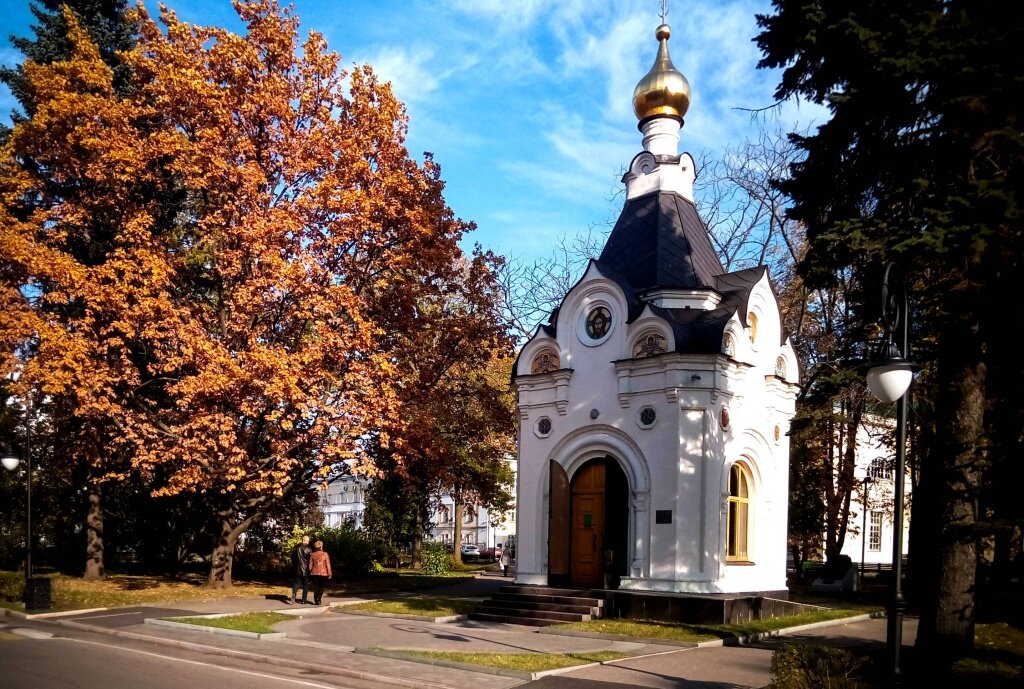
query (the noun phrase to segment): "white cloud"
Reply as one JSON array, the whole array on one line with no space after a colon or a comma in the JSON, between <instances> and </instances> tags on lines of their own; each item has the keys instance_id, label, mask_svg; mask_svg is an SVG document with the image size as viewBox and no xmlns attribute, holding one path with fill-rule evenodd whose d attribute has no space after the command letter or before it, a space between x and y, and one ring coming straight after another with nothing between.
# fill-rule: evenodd
<instances>
[{"instance_id":1,"label":"white cloud","mask_svg":"<svg viewBox=\"0 0 1024 689\"><path fill-rule=\"evenodd\" d=\"M483 20L491 26L493 33L510 33L520 32L532 26L539 17L550 12L551 6L558 4L552 0L464 0L449 0L448 5L454 10L465 15Z\"/></svg>"},{"instance_id":2,"label":"white cloud","mask_svg":"<svg viewBox=\"0 0 1024 689\"><path fill-rule=\"evenodd\" d=\"M394 45L382 47L379 52L366 59L382 81L391 82L393 92L403 103L410 104L426 100L436 92L440 84L440 77L430 64L436 52L433 46L421 44L412 46L402 46Z\"/></svg>"}]
</instances>

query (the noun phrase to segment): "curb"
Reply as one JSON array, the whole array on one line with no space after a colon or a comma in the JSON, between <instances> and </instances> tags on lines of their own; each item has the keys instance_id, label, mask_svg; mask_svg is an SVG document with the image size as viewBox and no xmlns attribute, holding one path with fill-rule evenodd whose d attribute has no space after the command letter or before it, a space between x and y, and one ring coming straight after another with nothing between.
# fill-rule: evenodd
<instances>
[{"instance_id":1,"label":"curb","mask_svg":"<svg viewBox=\"0 0 1024 689\"><path fill-rule=\"evenodd\" d=\"M885 613L866 613L857 615L801 625L726 639L721 639L703 642L699 642L698 646L702 648L708 647L744 645L761 640L797 633L804 631L885 617Z\"/></svg>"},{"instance_id":2,"label":"curb","mask_svg":"<svg viewBox=\"0 0 1024 689\"><path fill-rule=\"evenodd\" d=\"M464 620L468 619L468 615L455 615L439 617L432 617L409 614L389 613L338 609L337 612L342 614L351 615L397 619L423 622L440 623L444 623Z\"/></svg>"},{"instance_id":3,"label":"curb","mask_svg":"<svg viewBox=\"0 0 1024 689\"><path fill-rule=\"evenodd\" d=\"M225 648L193 642L181 641L131 632L126 632L65 620L54 620L47 623L120 638L232 658L301 670L308 670L310 666L308 661L299 661L277 656ZM448 686L419 679L409 679L323 664L317 664L317 670L321 672L395 686L408 687L412 689L452 689Z\"/></svg>"},{"instance_id":4,"label":"curb","mask_svg":"<svg viewBox=\"0 0 1024 689\"><path fill-rule=\"evenodd\" d=\"M285 633L279 632L260 633L197 624L184 623L168 619L150 618L144 618L143 623L149 625L166 627L226 635L237 637L257 639L272 639L285 637ZM225 617L230 615L219 616Z\"/></svg>"},{"instance_id":5,"label":"curb","mask_svg":"<svg viewBox=\"0 0 1024 689\"><path fill-rule=\"evenodd\" d=\"M539 628L538 633L543 634L575 637L614 641L630 642L639 644L672 646L679 648L697 648L700 642L695 642L649 637L642 637L576 630L555 630L551 627Z\"/></svg>"},{"instance_id":6,"label":"curb","mask_svg":"<svg viewBox=\"0 0 1024 689\"><path fill-rule=\"evenodd\" d=\"M104 607L95 608L68 610L49 612L34 613L4 608L0 608L4 615L26 620L43 619L48 619L110 610L110 608Z\"/></svg>"},{"instance_id":7,"label":"curb","mask_svg":"<svg viewBox=\"0 0 1024 689\"><path fill-rule=\"evenodd\" d=\"M220 619L230 617L242 616L251 613L245 612L231 612L200 615L189 615L170 618L144 618L143 623L148 625L169 627L189 630L223 634L230 636L259 639L280 639L287 635L283 632L273 632L261 633L178 621L186 618L201 619ZM319 606L308 610L303 609L291 610L271 611L276 613L300 619L308 615L316 615L325 613L329 610L329 606Z\"/></svg>"},{"instance_id":8,"label":"curb","mask_svg":"<svg viewBox=\"0 0 1024 689\"><path fill-rule=\"evenodd\" d=\"M558 635L616 641L632 642L653 645L675 646L681 649L744 645L761 640L821 628L885 617L885 612L873 612L817 622L737 637L696 642L675 641L675 640L589 632L578 630L558 630L553 627L540 628L537 633L543 634ZM602 663L607 664L621 662L629 659L621 659Z\"/></svg>"},{"instance_id":9,"label":"curb","mask_svg":"<svg viewBox=\"0 0 1024 689\"><path fill-rule=\"evenodd\" d=\"M519 671L461 662L445 660L407 654L400 651L368 648L355 648L355 653L425 664L433 666L463 670L481 674L500 676L531 681L550 675L563 674L576 671L584 668L597 666L605 663L593 662L534 672ZM549 655L539 653L536 655Z\"/></svg>"}]
</instances>

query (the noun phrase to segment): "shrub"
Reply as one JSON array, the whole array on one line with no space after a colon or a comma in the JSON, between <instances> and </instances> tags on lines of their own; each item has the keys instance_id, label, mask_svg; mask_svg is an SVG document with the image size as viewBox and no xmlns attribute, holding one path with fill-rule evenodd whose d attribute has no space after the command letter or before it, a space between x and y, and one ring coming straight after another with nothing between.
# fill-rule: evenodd
<instances>
[{"instance_id":1,"label":"shrub","mask_svg":"<svg viewBox=\"0 0 1024 689\"><path fill-rule=\"evenodd\" d=\"M772 679L769 689L867 689L872 686L859 677L858 671L864 663L847 650L819 645L787 645L773 652L770 668Z\"/></svg>"},{"instance_id":2,"label":"shrub","mask_svg":"<svg viewBox=\"0 0 1024 689\"><path fill-rule=\"evenodd\" d=\"M17 601L22 599L24 587L24 575L22 572L0 571L0 598L10 601Z\"/></svg>"},{"instance_id":3,"label":"shrub","mask_svg":"<svg viewBox=\"0 0 1024 689\"><path fill-rule=\"evenodd\" d=\"M323 549L328 553L335 576L342 575L353 577L364 575L372 569L372 547L359 531L347 523L337 527L318 526L308 530L295 526L292 531L281 543L281 552L285 556L289 575L291 566L291 553L295 546L299 544L303 535L309 534L311 543L321 539L324 543Z\"/></svg>"},{"instance_id":4,"label":"shrub","mask_svg":"<svg viewBox=\"0 0 1024 689\"><path fill-rule=\"evenodd\" d=\"M424 573L436 576L443 575L453 570L455 566L454 556L447 549L443 543L433 542L424 542L421 549L422 563L422 568Z\"/></svg>"}]
</instances>

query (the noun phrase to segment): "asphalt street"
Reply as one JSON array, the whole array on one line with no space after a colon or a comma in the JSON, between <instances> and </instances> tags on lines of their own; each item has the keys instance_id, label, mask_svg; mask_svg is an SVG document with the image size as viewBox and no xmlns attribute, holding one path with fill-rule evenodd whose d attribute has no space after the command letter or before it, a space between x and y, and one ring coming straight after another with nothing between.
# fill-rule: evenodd
<instances>
[{"instance_id":1,"label":"asphalt street","mask_svg":"<svg viewBox=\"0 0 1024 689\"><path fill-rule=\"evenodd\" d=\"M52 626L20 621L0 622L0 689L149 689L196 689L208 687L219 689L378 689L380 684L318 672L316 668L316 652L310 652L310 670L300 670L255 663L168 647L113 639L109 636L59 629Z\"/></svg>"}]
</instances>

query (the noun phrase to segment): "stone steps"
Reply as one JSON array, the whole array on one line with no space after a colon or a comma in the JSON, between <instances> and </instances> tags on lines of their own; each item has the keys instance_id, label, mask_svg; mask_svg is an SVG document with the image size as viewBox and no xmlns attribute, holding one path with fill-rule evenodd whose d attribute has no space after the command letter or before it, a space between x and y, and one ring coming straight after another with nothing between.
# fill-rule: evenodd
<instances>
[{"instance_id":1,"label":"stone steps","mask_svg":"<svg viewBox=\"0 0 1024 689\"><path fill-rule=\"evenodd\" d=\"M479 604L468 617L473 620L540 626L591 620L602 616L605 599L589 591L538 586L509 585L501 587L492 598Z\"/></svg>"}]
</instances>

